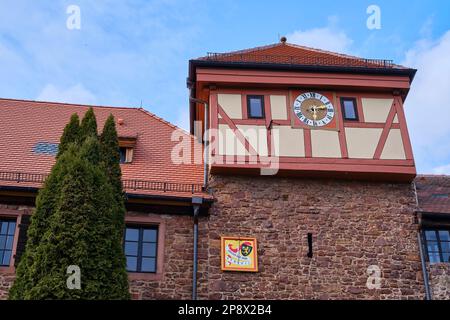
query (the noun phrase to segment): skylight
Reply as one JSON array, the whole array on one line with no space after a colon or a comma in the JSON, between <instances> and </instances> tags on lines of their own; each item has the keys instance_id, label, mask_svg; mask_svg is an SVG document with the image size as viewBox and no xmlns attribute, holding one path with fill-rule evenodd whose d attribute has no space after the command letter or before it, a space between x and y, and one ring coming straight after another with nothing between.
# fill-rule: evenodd
<instances>
[{"instance_id":1,"label":"skylight","mask_svg":"<svg viewBox=\"0 0 450 320\"><path fill-rule=\"evenodd\" d=\"M58 144L56 143L43 142L39 142L35 144L33 148L33 152L37 154L44 154L49 155L56 156L56 155L58 151Z\"/></svg>"}]
</instances>

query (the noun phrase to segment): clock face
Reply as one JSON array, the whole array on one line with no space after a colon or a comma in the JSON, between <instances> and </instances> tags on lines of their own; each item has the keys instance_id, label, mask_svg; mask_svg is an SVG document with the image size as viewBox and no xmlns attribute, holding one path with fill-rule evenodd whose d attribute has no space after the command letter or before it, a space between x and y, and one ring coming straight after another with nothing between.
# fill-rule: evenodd
<instances>
[{"instance_id":1,"label":"clock face","mask_svg":"<svg viewBox=\"0 0 450 320\"><path fill-rule=\"evenodd\" d=\"M334 107L328 98L318 93L311 92L307 92L302 94L298 96L294 102L293 106L293 110L296 116L305 124L312 127L321 127L326 125L330 123L333 119L335 115L335 111Z\"/></svg>"}]
</instances>

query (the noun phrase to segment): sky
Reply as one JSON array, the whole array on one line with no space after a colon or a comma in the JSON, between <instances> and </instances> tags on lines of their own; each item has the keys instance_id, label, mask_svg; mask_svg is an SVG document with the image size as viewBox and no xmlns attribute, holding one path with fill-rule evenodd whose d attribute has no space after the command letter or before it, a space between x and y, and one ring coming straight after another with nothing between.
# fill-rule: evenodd
<instances>
[{"instance_id":1,"label":"sky","mask_svg":"<svg viewBox=\"0 0 450 320\"><path fill-rule=\"evenodd\" d=\"M279 42L279 36L286 36L289 42L369 58L392 59L396 63L419 69L405 104L405 109L417 167L419 173L450 174L450 4L449 0L433 1L401 0L395 1L365 0L328 1L202 0L97 0L93 1L35 0L0 0L0 97L117 106L142 107L185 129L189 126L187 78L189 59L204 56L208 52L226 52ZM380 29L368 29L367 23L374 11L366 12L370 5L376 5L380 10Z\"/></svg>"}]
</instances>

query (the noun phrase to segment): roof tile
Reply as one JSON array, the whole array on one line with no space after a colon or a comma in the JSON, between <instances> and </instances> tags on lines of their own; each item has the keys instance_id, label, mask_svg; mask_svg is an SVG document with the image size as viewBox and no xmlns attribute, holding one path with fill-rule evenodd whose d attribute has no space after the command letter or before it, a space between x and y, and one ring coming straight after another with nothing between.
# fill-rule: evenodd
<instances>
[{"instance_id":1,"label":"roof tile","mask_svg":"<svg viewBox=\"0 0 450 320\"><path fill-rule=\"evenodd\" d=\"M210 53L206 56L198 58L197 60L206 60L224 62L255 63L293 64L300 65L342 66L353 67L380 68L408 69L399 65L393 64L391 60L371 59L366 59L354 56L327 51L294 44L281 42L274 44L226 53Z\"/></svg>"},{"instance_id":2,"label":"roof tile","mask_svg":"<svg viewBox=\"0 0 450 320\"><path fill-rule=\"evenodd\" d=\"M417 192L420 211L434 213L450 213L450 176L440 175L419 175L415 181Z\"/></svg>"},{"instance_id":3,"label":"roof tile","mask_svg":"<svg viewBox=\"0 0 450 320\"><path fill-rule=\"evenodd\" d=\"M57 145L64 128L73 113L78 113L81 119L90 106L62 103L5 99L0 99L0 172L19 172L48 174L55 161L54 155L49 155L53 149L45 147ZM201 153L202 147L195 138L172 124L141 108L93 106L100 131L105 121L110 114L114 115L115 119L123 119L123 124L116 124L119 136L126 137L133 136L137 137L132 164L121 164L123 179L157 181L185 184L203 184L203 164L188 163L176 164L171 159L171 152L179 141L172 141L172 134L177 131L191 141L196 151ZM5 185L4 181L0 181L0 185ZM135 193L143 193L139 190ZM39 150L43 152L33 152Z\"/></svg>"}]
</instances>

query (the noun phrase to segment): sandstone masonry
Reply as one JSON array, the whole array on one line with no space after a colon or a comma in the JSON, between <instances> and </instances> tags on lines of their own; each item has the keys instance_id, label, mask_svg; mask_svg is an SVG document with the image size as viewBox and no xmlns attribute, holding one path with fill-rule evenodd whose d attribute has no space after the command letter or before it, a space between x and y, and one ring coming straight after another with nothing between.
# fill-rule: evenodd
<instances>
[{"instance_id":1,"label":"sandstone masonry","mask_svg":"<svg viewBox=\"0 0 450 320\"><path fill-rule=\"evenodd\" d=\"M347 181L289 179L281 178L213 176L210 185L217 200L210 213L207 224L207 258L201 262L206 266L206 277L201 278L201 298L213 299L422 299L424 295L417 238L417 226L414 215L415 197L411 184L394 184ZM233 273L220 271L220 239L221 235L234 236L250 236L257 237L260 271L256 273ZM381 289L369 290L366 285L368 277L367 268L372 265L378 266L382 273ZM313 258L307 257L307 233L313 233Z\"/></svg>"},{"instance_id":2,"label":"sandstone masonry","mask_svg":"<svg viewBox=\"0 0 450 320\"><path fill-rule=\"evenodd\" d=\"M216 200L208 215L199 218L199 283L198 294L200 299L424 299L424 288L417 239L416 207L414 190L411 184L394 184L369 182L326 180L312 180L272 177L241 177L212 175L210 181L210 187ZM158 280L130 279L130 290L134 299L190 299L192 290L193 220L191 216L163 214L159 212L128 212L129 216L157 218L165 224L164 263L162 275ZM259 273L223 272L220 267L220 236L245 236L256 237L258 242ZM448 263L428 266L434 299L450 299ZM379 289L368 289L366 285L368 278L367 268L373 265L378 266L381 272L381 285ZM14 274L0 273L0 299L6 299L8 290L14 279ZM307 258L307 233L313 233L313 258ZM1 205L3 209L31 211L30 207L9 206Z\"/></svg>"}]
</instances>

